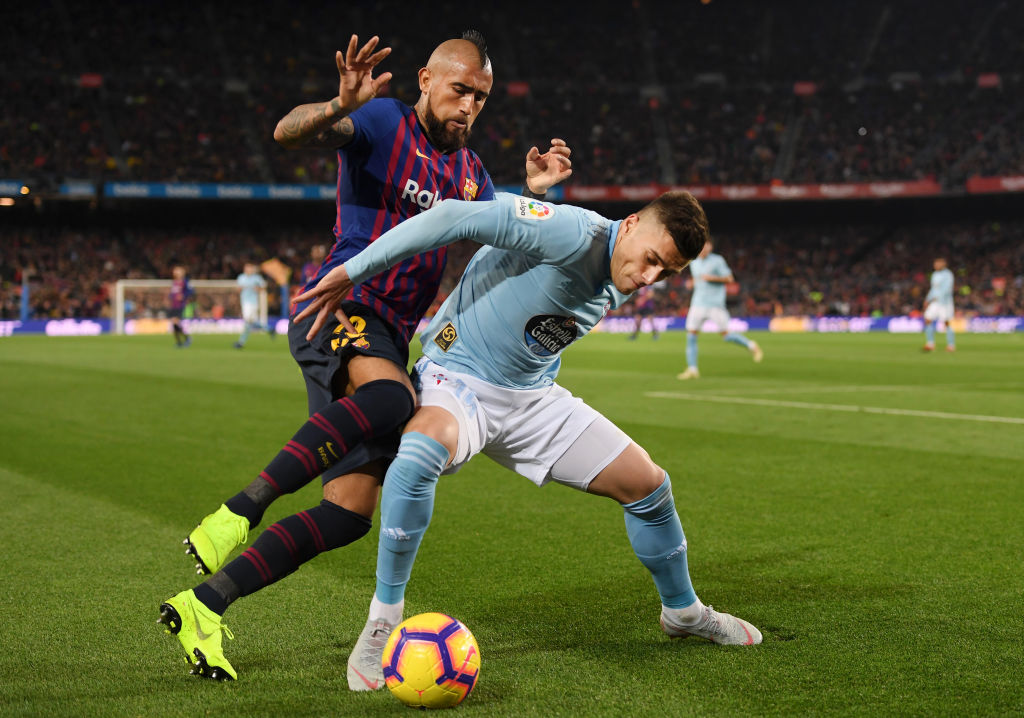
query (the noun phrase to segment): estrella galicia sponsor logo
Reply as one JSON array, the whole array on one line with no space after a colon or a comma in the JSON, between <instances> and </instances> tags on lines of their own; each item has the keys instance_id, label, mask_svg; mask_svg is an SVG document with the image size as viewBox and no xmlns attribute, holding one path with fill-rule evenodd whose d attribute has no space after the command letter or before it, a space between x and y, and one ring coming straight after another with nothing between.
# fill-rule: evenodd
<instances>
[{"instance_id":1,"label":"estrella galicia sponsor logo","mask_svg":"<svg viewBox=\"0 0 1024 718\"><path fill-rule=\"evenodd\" d=\"M534 355L543 357L552 356L562 351L578 338L578 334L575 317L570 317L555 315L536 315L528 320L525 328L524 337L527 347Z\"/></svg>"},{"instance_id":2,"label":"estrella galicia sponsor logo","mask_svg":"<svg viewBox=\"0 0 1024 718\"><path fill-rule=\"evenodd\" d=\"M518 197L516 202L515 213L518 218L534 220L546 220L551 218L554 214L554 210L552 206L540 201L523 197Z\"/></svg>"},{"instance_id":3,"label":"estrella galicia sponsor logo","mask_svg":"<svg viewBox=\"0 0 1024 718\"><path fill-rule=\"evenodd\" d=\"M456 330L450 321L436 334L433 340L444 352L448 351L458 338Z\"/></svg>"}]
</instances>

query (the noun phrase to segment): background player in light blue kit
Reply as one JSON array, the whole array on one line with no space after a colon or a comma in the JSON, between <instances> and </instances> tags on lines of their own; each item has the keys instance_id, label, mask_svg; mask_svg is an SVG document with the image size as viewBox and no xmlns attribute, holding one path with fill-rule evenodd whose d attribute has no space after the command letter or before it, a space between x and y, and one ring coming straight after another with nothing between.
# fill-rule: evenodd
<instances>
[{"instance_id":1,"label":"background player in light blue kit","mask_svg":"<svg viewBox=\"0 0 1024 718\"><path fill-rule=\"evenodd\" d=\"M257 265L248 261L244 266L244 272L237 277L237 283L240 288L240 302L244 325L243 332L233 346L239 349L243 348L251 331L255 329L266 331L273 337L276 333L273 327L260 321L259 301L260 289L266 289L267 283L263 276L259 273Z\"/></svg>"},{"instance_id":2,"label":"background player in light blue kit","mask_svg":"<svg viewBox=\"0 0 1024 718\"><path fill-rule=\"evenodd\" d=\"M627 534L638 559L650 570L662 602L661 626L672 637L695 635L723 644L759 644L762 634L748 622L701 604L691 584L687 566L687 547L666 471L615 425L555 382L562 351L593 328L609 309L620 306L631 293L682 270L703 246L709 231L702 207L688 192L669 192L624 220L613 222L593 212L566 205L555 206L513 195L498 194L492 203L449 201L403 224L335 270L296 301L313 299L304 314L318 314L310 335L333 318L346 322L339 308L350 288L410 255L466 237L487 245L476 254L456 288L420 337L425 356L415 365L419 408L405 428L398 454L387 473L383 488L376 591L372 600L388 633L402 619L405 589L418 547L430 519L438 476L456 471L479 452L539 485L552 481L618 501L624 509ZM357 648L349 660L365 673L382 679L381 652Z\"/></svg>"},{"instance_id":3,"label":"background player in light blue kit","mask_svg":"<svg viewBox=\"0 0 1024 718\"><path fill-rule=\"evenodd\" d=\"M945 323L946 333L946 352L955 352L955 334L951 324L954 314L953 292L954 286L954 277L944 258L935 258L933 265L934 270L931 275L930 284L930 289L925 299L924 308L926 343L922 350L926 352L934 351L935 345L935 335L936 323L940 321Z\"/></svg>"},{"instance_id":4,"label":"background player in light blue kit","mask_svg":"<svg viewBox=\"0 0 1024 718\"><path fill-rule=\"evenodd\" d=\"M698 335L706 321L711 321L726 341L740 345L752 353L755 363L763 360L763 353L758 344L738 332L728 332L729 314L726 308L726 285L734 280L731 270L721 255L713 252L713 244L710 239L705 244L698 258L690 264L693 286L693 291L686 320L687 340L686 351L687 369L676 377L683 380L699 378L698 361Z\"/></svg>"}]
</instances>

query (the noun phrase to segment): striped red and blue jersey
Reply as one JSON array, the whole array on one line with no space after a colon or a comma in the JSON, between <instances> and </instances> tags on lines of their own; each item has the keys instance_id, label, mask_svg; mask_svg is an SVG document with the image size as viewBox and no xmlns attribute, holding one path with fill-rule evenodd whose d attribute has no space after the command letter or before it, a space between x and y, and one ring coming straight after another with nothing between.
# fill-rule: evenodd
<instances>
[{"instance_id":1,"label":"striped red and blue jersey","mask_svg":"<svg viewBox=\"0 0 1024 718\"><path fill-rule=\"evenodd\" d=\"M370 101L350 115L355 131L353 139L338 151L337 217L334 230L335 242L316 275L302 290L307 291L332 269L348 260L393 227L445 199L494 200L493 183L476 154L465 148L445 155L432 146L412 107L393 99L379 98ZM443 247L413 257L355 287L350 298L368 307L395 327L409 341L437 293L446 262L447 248Z\"/></svg>"},{"instance_id":2,"label":"striped red and blue jersey","mask_svg":"<svg viewBox=\"0 0 1024 718\"><path fill-rule=\"evenodd\" d=\"M177 310L183 310L184 308L194 295L194 291L191 286L187 277L180 279L173 279L169 293L169 301L172 309Z\"/></svg>"}]
</instances>

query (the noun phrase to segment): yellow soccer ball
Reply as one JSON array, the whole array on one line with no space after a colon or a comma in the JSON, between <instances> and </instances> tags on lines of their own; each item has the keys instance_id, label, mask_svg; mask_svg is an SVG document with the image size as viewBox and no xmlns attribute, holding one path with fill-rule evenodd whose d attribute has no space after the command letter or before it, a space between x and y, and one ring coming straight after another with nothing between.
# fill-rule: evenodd
<instances>
[{"instance_id":1,"label":"yellow soccer ball","mask_svg":"<svg viewBox=\"0 0 1024 718\"><path fill-rule=\"evenodd\" d=\"M478 679L481 661L477 642L467 627L459 621L443 613L424 613L409 618L395 628L385 646L382 661L385 682L393 695L409 707L446 708L458 705L471 693Z\"/></svg>"}]
</instances>

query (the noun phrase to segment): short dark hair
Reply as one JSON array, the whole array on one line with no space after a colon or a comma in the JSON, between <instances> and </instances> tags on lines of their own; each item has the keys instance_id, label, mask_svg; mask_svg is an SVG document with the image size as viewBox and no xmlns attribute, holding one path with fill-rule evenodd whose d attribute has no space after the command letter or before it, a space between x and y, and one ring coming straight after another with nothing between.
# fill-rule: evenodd
<instances>
[{"instance_id":1,"label":"short dark hair","mask_svg":"<svg viewBox=\"0 0 1024 718\"><path fill-rule=\"evenodd\" d=\"M667 230L672 237L681 256L687 261L691 261L697 257L710 237L709 225L705 212L696 198L688 191L679 190L666 192L644 207L638 214L653 213L657 219Z\"/></svg>"},{"instance_id":2,"label":"short dark hair","mask_svg":"<svg viewBox=\"0 0 1024 718\"><path fill-rule=\"evenodd\" d=\"M487 52L487 46L486 41L482 33L474 29L468 29L462 33L461 39L465 40L473 44L477 49L481 68L485 68L490 61Z\"/></svg>"}]
</instances>

